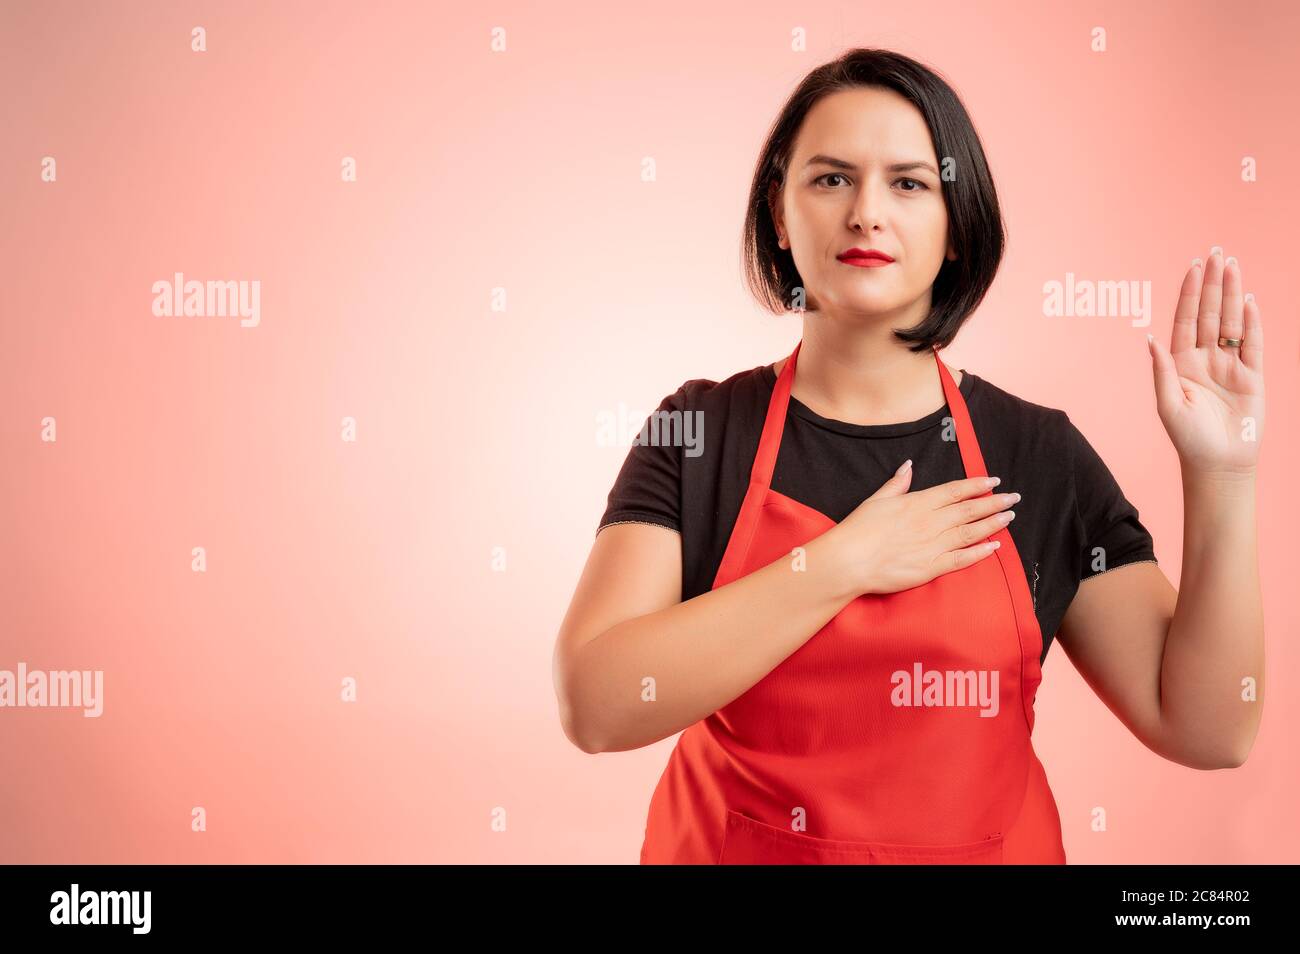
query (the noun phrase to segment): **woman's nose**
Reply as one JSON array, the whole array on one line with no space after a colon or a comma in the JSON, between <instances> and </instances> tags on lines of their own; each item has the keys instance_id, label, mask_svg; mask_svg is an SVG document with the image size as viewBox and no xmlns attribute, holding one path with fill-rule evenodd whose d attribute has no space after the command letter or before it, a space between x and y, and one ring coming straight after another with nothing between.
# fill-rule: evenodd
<instances>
[{"instance_id":1,"label":"woman's nose","mask_svg":"<svg viewBox=\"0 0 1300 954\"><path fill-rule=\"evenodd\" d=\"M868 231L876 226L884 224L884 199L876 186L869 183L863 185L855 198L852 214L851 227L861 226L863 231Z\"/></svg>"}]
</instances>

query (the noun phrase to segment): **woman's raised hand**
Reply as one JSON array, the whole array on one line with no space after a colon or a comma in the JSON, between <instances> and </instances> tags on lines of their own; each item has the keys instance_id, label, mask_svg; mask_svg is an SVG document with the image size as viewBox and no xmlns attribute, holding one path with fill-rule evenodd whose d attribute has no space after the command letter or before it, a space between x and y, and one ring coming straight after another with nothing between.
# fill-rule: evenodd
<instances>
[{"instance_id":1,"label":"woman's raised hand","mask_svg":"<svg viewBox=\"0 0 1300 954\"><path fill-rule=\"evenodd\" d=\"M1264 425L1263 332L1260 311L1252 296L1243 296L1241 273L1235 258L1224 261L1221 248L1215 247L1203 267L1197 258L1183 279L1168 351L1152 336L1148 336L1159 416L1178 453L1185 473L1226 476L1252 476L1255 472ZM1240 339L1240 347L1219 345L1219 338Z\"/></svg>"}]
</instances>

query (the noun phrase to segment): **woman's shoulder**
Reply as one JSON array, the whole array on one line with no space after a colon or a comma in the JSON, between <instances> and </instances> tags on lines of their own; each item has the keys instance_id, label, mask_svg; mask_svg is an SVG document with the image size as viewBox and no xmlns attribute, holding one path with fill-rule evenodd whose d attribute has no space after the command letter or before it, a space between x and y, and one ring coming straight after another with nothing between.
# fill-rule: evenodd
<instances>
[{"instance_id":1,"label":"woman's shoulder","mask_svg":"<svg viewBox=\"0 0 1300 954\"><path fill-rule=\"evenodd\" d=\"M985 417L1024 428L1033 427L1051 427L1059 431L1069 418L1064 410L1029 400L1002 387L986 377L974 374L963 369L963 373L972 379L968 397L968 402L978 407ZM978 424L976 409L972 407L972 418ZM962 386L963 393L968 390Z\"/></svg>"},{"instance_id":2,"label":"woman's shoulder","mask_svg":"<svg viewBox=\"0 0 1300 954\"><path fill-rule=\"evenodd\" d=\"M1115 479L1098 450L1064 409L1028 400L983 378L977 378L967 401L974 427L981 443L996 449L998 459L1012 466L1023 466L1044 479L1050 478L1072 496L1095 497L1114 497L1118 492Z\"/></svg>"},{"instance_id":3,"label":"woman's shoulder","mask_svg":"<svg viewBox=\"0 0 1300 954\"><path fill-rule=\"evenodd\" d=\"M1066 445L1071 451L1085 443L1087 439L1065 409L1028 400L999 386L986 378L976 376L968 403L972 405L972 418L978 428L981 416L985 422L1000 422L1019 433L1031 435L1041 432L1041 436Z\"/></svg>"},{"instance_id":4,"label":"woman's shoulder","mask_svg":"<svg viewBox=\"0 0 1300 954\"><path fill-rule=\"evenodd\" d=\"M972 380L966 400L972 423L981 444L994 451L1000 466L1028 467L1044 475L1056 473L1066 485L1075 455L1078 432L1063 409L1027 399L982 376L965 372Z\"/></svg>"}]
</instances>

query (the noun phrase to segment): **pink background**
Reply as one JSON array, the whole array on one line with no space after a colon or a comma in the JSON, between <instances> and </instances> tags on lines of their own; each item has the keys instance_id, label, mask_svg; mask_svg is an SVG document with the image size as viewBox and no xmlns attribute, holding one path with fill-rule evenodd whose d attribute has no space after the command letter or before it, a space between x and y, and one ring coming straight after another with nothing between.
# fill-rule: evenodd
<instances>
[{"instance_id":1,"label":"pink background","mask_svg":"<svg viewBox=\"0 0 1300 954\"><path fill-rule=\"evenodd\" d=\"M1128 733L1053 646L1039 694L1035 744L1057 798L1071 863L1299 861L1295 600L1297 313L1288 278L1295 274L1297 13L1292 3L995 4L664 3L622 14L601 3L493 5L11 2L0 7L2 250L0 668L104 669L105 713L96 721L74 710L0 709L0 862L636 862L650 796L675 740L633 752L586 756L562 736L551 678L553 642L627 446L600 446L596 416L625 404L642 417L687 378L721 378L789 354L800 326L760 311L739 283L738 241L752 165L770 121L802 75L851 46L890 46L938 68L962 95L984 139L1009 224L1010 247L996 285L944 359L1028 400L1065 409L1106 460L1153 534L1163 571L1178 585L1183 508L1176 456L1156 414L1144 333L1127 319L1043 317L1043 282L1065 278L1152 281L1156 332L1167 341L1178 284L1189 261L1217 243L1238 257L1267 325L1268 421L1259 486L1261 556L1268 625L1267 713L1251 759L1237 771L1199 772L1160 759ZM151 284L178 271L203 279L261 280L261 320L153 317ZM1108 52L1089 51L1092 27L1108 30ZM190 571L193 546L207 547L208 572ZM1241 182L1242 157L1258 159L1259 181ZM39 440L43 417L57 418L58 443ZM345 676L358 679L358 702L339 701ZM42 157L57 159L58 182L40 181ZM342 157L356 157L358 182L341 182ZM1092 807L1106 808L1109 831L1090 831ZM207 52L190 51L193 26L207 28ZM190 831L192 807L207 809L207 832ZM658 181L641 182L641 157L654 157ZM507 52L490 51L491 28L506 29ZM343 417L357 418L357 442L340 440ZM789 50L793 28L807 29L807 52Z\"/></svg>"}]
</instances>

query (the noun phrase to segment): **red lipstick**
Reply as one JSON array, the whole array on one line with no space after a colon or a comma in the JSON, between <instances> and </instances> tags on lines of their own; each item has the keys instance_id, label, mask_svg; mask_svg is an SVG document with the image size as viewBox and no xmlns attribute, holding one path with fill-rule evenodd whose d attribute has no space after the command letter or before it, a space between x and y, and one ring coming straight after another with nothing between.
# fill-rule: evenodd
<instances>
[{"instance_id":1,"label":"red lipstick","mask_svg":"<svg viewBox=\"0 0 1300 954\"><path fill-rule=\"evenodd\" d=\"M844 251L837 256L838 260L844 263L860 267L880 267L891 263L895 260L886 254L875 249L863 249L855 247Z\"/></svg>"}]
</instances>

